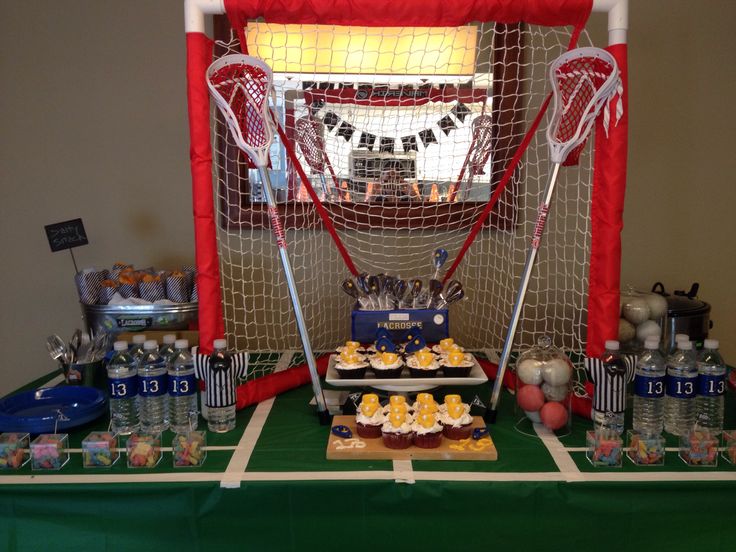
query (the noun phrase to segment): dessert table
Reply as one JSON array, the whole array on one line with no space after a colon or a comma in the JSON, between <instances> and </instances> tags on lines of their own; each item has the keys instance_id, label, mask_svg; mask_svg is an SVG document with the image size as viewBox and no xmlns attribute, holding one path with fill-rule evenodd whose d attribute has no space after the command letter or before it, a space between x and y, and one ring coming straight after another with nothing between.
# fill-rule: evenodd
<instances>
[{"instance_id":1,"label":"dessert table","mask_svg":"<svg viewBox=\"0 0 736 552\"><path fill-rule=\"evenodd\" d=\"M170 448L155 469L128 469L124 452L114 467L94 470L82 468L81 441L89 432L107 429L106 416L69 432L70 460L59 472L32 471L29 463L17 470L0 470L0 550L151 550L158 546L173 550L220 550L234 547L245 550L397 550L463 550L498 547L533 550L561 549L564 542L602 552L627 548L729 550L736 546L736 520L732 511L736 488L736 468L720 457L718 468L686 467L673 447L668 449L663 467L638 467L625 459L622 468L593 468L585 457L585 433L591 422L575 417L571 434L558 438L542 429L533 437L517 430L512 396L504 392L497 423L489 428L498 452L498 461L326 460L329 427L319 425L310 402L312 388L307 385L238 412L236 430L222 435L207 433L207 459L200 469L173 468ZM438 390L461 394L467 403L476 395L486 400L491 383ZM253 360L287 365L297 356L290 352L253 356ZM728 397L726 428L736 428L734 401ZM59 381L55 373L25 386L31 389ZM166 431L161 441L169 448L173 435ZM668 438L667 447L677 446Z\"/></svg>"}]
</instances>

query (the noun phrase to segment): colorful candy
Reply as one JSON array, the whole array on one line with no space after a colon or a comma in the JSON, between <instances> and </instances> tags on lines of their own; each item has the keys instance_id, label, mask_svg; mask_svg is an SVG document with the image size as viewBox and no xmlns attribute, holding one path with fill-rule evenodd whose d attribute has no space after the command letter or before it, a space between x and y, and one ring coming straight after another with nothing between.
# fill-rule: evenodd
<instances>
[{"instance_id":1,"label":"colorful candy","mask_svg":"<svg viewBox=\"0 0 736 552\"><path fill-rule=\"evenodd\" d=\"M707 430L698 430L691 430L681 437L680 446L680 456L683 461L690 465L707 466L716 466L718 453L718 439Z\"/></svg>"},{"instance_id":2,"label":"colorful candy","mask_svg":"<svg viewBox=\"0 0 736 552\"><path fill-rule=\"evenodd\" d=\"M117 438L115 434L108 432L91 432L82 442L83 467L87 468L104 467L110 467L117 461L119 454L117 447Z\"/></svg>"},{"instance_id":3,"label":"colorful candy","mask_svg":"<svg viewBox=\"0 0 736 552\"><path fill-rule=\"evenodd\" d=\"M21 467L29 458L29 433L4 433L0 435L0 469L16 469Z\"/></svg>"},{"instance_id":4,"label":"colorful candy","mask_svg":"<svg viewBox=\"0 0 736 552\"><path fill-rule=\"evenodd\" d=\"M726 460L732 464L736 464L736 430L732 431L723 431L723 444L724 446L723 455Z\"/></svg>"},{"instance_id":5,"label":"colorful candy","mask_svg":"<svg viewBox=\"0 0 736 552\"><path fill-rule=\"evenodd\" d=\"M156 466L160 460L161 456L160 443L160 435L144 434L137 434L133 433L128 439L126 446L128 467L139 468L151 468Z\"/></svg>"},{"instance_id":6,"label":"colorful candy","mask_svg":"<svg viewBox=\"0 0 736 552\"><path fill-rule=\"evenodd\" d=\"M623 440L620 436L612 432L602 432L588 431L586 435L588 448L586 455L589 461L596 467L620 467L622 464Z\"/></svg>"},{"instance_id":7,"label":"colorful candy","mask_svg":"<svg viewBox=\"0 0 736 552\"><path fill-rule=\"evenodd\" d=\"M186 434L176 434L172 442L173 463L174 467L199 467L203 464L206 457L206 438L204 432L194 431Z\"/></svg>"},{"instance_id":8,"label":"colorful candy","mask_svg":"<svg viewBox=\"0 0 736 552\"><path fill-rule=\"evenodd\" d=\"M30 445L31 451L32 469L37 470L58 470L65 465L69 458L68 445L68 434L41 434Z\"/></svg>"},{"instance_id":9,"label":"colorful candy","mask_svg":"<svg viewBox=\"0 0 736 552\"><path fill-rule=\"evenodd\" d=\"M633 431L629 431L629 447L628 456L631 461L638 465L662 465L664 461L665 450L663 437L661 435L653 436L645 436Z\"/></svg>"}]
</instances>

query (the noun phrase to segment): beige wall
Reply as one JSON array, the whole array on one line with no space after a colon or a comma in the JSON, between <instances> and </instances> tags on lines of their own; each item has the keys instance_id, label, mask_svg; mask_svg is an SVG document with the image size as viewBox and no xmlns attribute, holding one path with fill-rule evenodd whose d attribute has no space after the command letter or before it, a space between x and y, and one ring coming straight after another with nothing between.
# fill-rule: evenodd
<instances>
[{"instance_id":1,"label":"beige wall","mask_svg":"<svg viewBox=\"0 0 736 552\"><path fill-rule=\"evenodd\" d=\"M82 216L91 244L75 250L79 266L108 265L120 258L137 264L170 267L193 260L182 16L180 0L29 0L21 4L4 2L0 12L0 134L2 202L0 209L0 236L5 266L0 275L1 296L0 341L3 350L0 395L54 368L44 349L45 335L59 332L66 338L81 322L72 280L73 270L68 253L50 253L42 225ZM733 243L736 227L730 208L736 201L736 192L731 182L736 171L736 158L730 150L735 120L732 95L736 87L736 69L730 57L736 50L733 23L736 19L736 4L725 0L701 0L696 11L691 0L632 0L630 45L630 163L623 238L622 281L644 288L661 279L670 288L684 288L699 280L702 298L713 303L714 335L720 338L728 360L736 364L736 318L732 279L736 269ZM601 16L592 23L595 36L600 36Z\"/></svg>"}]
</instances>

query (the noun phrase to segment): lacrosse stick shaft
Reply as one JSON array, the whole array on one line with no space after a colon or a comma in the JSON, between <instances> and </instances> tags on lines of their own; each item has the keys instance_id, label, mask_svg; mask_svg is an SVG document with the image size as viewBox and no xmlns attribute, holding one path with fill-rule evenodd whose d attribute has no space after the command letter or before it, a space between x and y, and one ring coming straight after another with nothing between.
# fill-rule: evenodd
<instances>
[{"instance_id":1,"label":"lacrosse stick shaft","mask_svg":"<svg viewBox=\"0 0 736 552\"><path fill-rule=\"evenodd\" d=\"M467 153L456 182L451 187L450 191L448 195L448 202L454 202L456 195L459 191L462 184L462 180L464 176L475 145L475 136L473 136L471 142L470 146ZM471 171L472 174L472 168Z\"/></svg>"},{"instance_id":2,"label":"lacrosse stick shaft","mask_svg":"<svg viewBox=\"0 0 736 552\"><path fill-rule=\"evenodd\" d=\"M521 282L518 290L502 352L498 365L498 369L491 396L487 419L491 423L495 422L500 394L503 387L503 380L508 364L516 331L523 307L525 296L541 239L546 223L551 201L560 167L560 163L555 163L540 205L532 239L521 278Z\"/></svg>"},{"instance_id":3,"label":"lacrosse stick shaft","mask_svg":"<svg viewBox=\"0 0 736 552\"><path fill-rule=\"evenodd\" d=\"M329 201L331 198L327 187L326 180L324 174L320 173L319 176L322 190L324 195L325 201Z\"/></svg>"},{"instance_id":4,"label":"lacrosse stick shaft","mask_svg":"<svg viewBox=\"0 0 736 552\"><path fill-rule=\"evenodd\" d=\"M317 370L316 363L299 299L284 237L284 231L279 218L268 171L266 167L258 166L261 178L272 225L272 229L276 237L280 256L291 300L311 379L317 405L318 414L321 423L325 424L329 422L329 415Z\"/></svg>"}]
</instances>

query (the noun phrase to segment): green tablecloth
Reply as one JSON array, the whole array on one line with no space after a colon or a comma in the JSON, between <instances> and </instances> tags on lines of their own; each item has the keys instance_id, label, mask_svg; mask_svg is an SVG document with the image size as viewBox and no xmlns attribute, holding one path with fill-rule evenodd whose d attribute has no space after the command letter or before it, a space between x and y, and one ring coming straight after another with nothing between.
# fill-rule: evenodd
<instances>
[{"instance_id":1,"label":"green tablecloth","mask_svg":"<svg viewBox=\"0 0 736 552\"><path fill-rule=\"evenodd\" d=\"M581 450L590 421L575 419L572 433L559 441L573 451L562 450L563 467L538 438L522 434L515 427L512 396L504 395L498 423L490 429L500 457L496 462L413 461L407 466L385 461L326 461L325 450L329 428L318 425L309 401L311 388L306 386L278 396L271 406L264 404L238 412L238 430L224 435L208 434L208 446L212 446L203 469L173 470L169 451L155 470L134 470L126 467L124 453L116 466L100 472L82 468L80 453L72 453L70 462L58 473L31 472L29 464L16 472L0 473L0 550L151 550L158 546L178 550L220 550L230 547L240 550L464 550L501 547L505 550L554 550L566 548L621 552L622 547L640 550L736 550L736 517L730 512L736 493L736 469L721 459L718 469L686 467L674 452L668 452L664 468L637 467L627 461L622 468L602 470L590 466ZM106 427L107 420L102 419L70 433L70 446L77 449L88 432ZM490 388L486 386L450 389L468 400L476 393L486 399ZM240 486L223 489L222 481L229 478ZM728 427L736 427L733 409L729 408ZM250 455L248 435L256 435ZM163 435L164 446L170 445L171 434ZM410 484L395 481L408 478L415 481ZM243 470L231 471L246 460Z\"/></svg>"}]
</instances>

